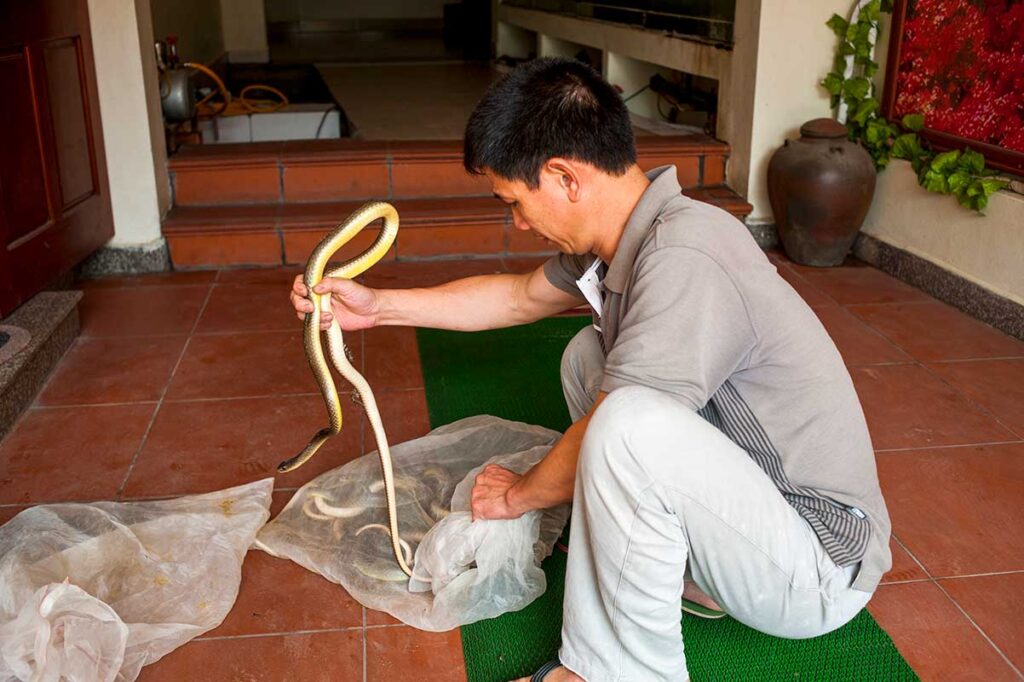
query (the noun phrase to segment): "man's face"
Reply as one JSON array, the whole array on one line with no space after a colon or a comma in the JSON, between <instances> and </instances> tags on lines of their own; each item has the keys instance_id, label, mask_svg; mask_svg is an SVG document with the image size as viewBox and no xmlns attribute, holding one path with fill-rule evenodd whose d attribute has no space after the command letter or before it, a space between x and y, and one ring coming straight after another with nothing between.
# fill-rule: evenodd
<instances>
[{"instance_id":1,"label":"man's face","mask_svg":"<svg viewBox=\"0 0 1024 682\"><path fill-rule=\"evenodd\" d=\"M564 253L585 253L587 249L578 244L578 234L574 227L575 206L566 193L563 176L542 168L539 189L531 190L526 183L518 180L510 180L497 175L489 170L485 170L484 174L490 180L494 194L510 207L514 228L531 232Z\"/></svg>"}]
</instances>

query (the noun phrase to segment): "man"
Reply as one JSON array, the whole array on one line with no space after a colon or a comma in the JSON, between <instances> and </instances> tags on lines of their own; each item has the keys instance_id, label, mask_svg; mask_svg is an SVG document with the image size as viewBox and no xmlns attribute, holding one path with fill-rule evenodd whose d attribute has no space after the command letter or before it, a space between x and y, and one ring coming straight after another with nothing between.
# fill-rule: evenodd
<instances>
[{"instance_id":1,"label":"man","mask_svg":"<svg viewBox=\"0 0 1024 682\"><path fill-rule=\"evenodd\" d=\"M510 206L516 229L533 231L562 252L531 274L471 277L428 289L373 290L349 281L325 280L316 291L332 293L333 315L347 331L389 324L476 331L533 322L590 300L595 322L572 339L562 360L562 381L573 424L545 458L523 477L491 465L476 480L471 504L475 518L504 519L571 500L573 506L560 657L533 676L533 680L687 680L679 611L685 576L697 585L693 598L763 632L792 639L817 636L845 624L865 605L890 563L889 526L863 413L842 360L817 318L767 260L742 224L723 210L683 197L672 166L643 173L638 167L627 109L616 91L588 67L570 60L539 59L520 67L491 87L468 121L465 140L465 167L490 179L495 195ZM312 307L298 277L291 298L300 317Z\"/></svg>"}]
</instances>

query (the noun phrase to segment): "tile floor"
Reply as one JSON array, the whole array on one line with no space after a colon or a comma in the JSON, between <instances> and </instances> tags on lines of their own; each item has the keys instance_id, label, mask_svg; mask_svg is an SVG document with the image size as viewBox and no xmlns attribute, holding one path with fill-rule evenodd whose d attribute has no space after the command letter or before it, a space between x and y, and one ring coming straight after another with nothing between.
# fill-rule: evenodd
<instances>
[{"instance_id":1,"label":"tile floor","mask_svg":"<svg viewBox=\"0 0 1024 682\"><path fill-rule=\"evenodd\" d=\"M771 254L782 274L814 309L845 357L863 402L877 452L879 472L894 524L894 566L869 607L923 680L1019 680L1024 661L1024 344L995 330L862 263L824 271L800 267ZM130 499L176 495L221 488L273 475L276 463L302 443L296 440L322 426L322 406L302 353L299 322L290 311L286 294L293 270L222 270L83 282L82 333L32 406L0 445L0 523L32 504L69 500ZM437 682L464 679L459 633L421 633L358 605L339 587L291 563L254 551L247 556L238 603L221 626L143 670L141 680L381 680L402 678ZM422 436L429 428L417 347L412 329L386 328L346 336L378 398L393 441ZM468 274L524 270L538 264L536 259L381 264L365 275L373 286L427 285ZM350 416L345 433L300 471L278 477L273 512L281 508L298 485L372 447L364 424Z\"/></svg>"}]
</instances>

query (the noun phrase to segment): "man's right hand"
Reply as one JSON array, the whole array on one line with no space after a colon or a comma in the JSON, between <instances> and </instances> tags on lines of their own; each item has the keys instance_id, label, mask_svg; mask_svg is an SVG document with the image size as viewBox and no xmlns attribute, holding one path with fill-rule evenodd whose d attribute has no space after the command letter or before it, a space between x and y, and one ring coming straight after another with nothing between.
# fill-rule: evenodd
<instances>
[{"instance_id":1,"label":"man's right hand","mask_svg":"<svg viewBox=\"0 0 1024 682\"><path fill-rule=\"evenodd\" d=\"M313 289L316 294L331 293L331 310L321 310L320 326L322 330L327 330L333 318L337 318L342 331L354 331L369 328L376 325L379 312L379 299L376 291L348 279L336 278L325 278ZM313 304L307 297L308 290L303 281L303 275L296 276L290 298L300 320L304 320L306 314L313 312Z\"/></svg>"}]
</instances>

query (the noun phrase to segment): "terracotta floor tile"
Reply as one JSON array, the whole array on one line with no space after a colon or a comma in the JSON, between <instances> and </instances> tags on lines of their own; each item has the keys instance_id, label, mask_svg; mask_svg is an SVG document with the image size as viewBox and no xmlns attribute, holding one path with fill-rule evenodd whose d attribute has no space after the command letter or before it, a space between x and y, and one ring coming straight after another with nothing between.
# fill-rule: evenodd
<instances>
[{"instance_id":1,"label":"terracotta floor tile","mask_svg":"<svg viewBox=\"0 0 1024 682\"><path fill-rule=\"evenodd\" d=\"M364 355L363 374L375 392L397 389L422 388L424 384L415 328L409 327L389 327L370 328L364 332Z\"/></svg>"},{"instance_id":2,"label":"terracotta floor tile","mask_svg":"<svg viewBox=\"0 0 1024 682\"><path fill-rule=\"evenodd\" d=\"M981 360L964 362L932 363L927 366L942 378L970 398L976 401L1015 432L1019 437L1024 438L1024 358L1019 359Z\"/></svg>"},{"instance_id":3,"label":"terracotta floor tile","mask_svg":"<svg viewBox=\"0 0 1024 682\"><path fill-rule=\"evenodd\" d=\"M933 361L1006 357L1024 357L1024 342L1013 338L943 303L931 302L918 304L852 306L852 312L913 356L924 361Z\"/></svg>"},{"instance_id":4,"label":"terracotta floor tile","mask_svg":"<svg viewBox=\"0 0 1024 682\"><path fill-rule=\"evenodd\" d=\"M1009 441L1017 439L1014 435L989 416L977 410L966 398L919 365L880 365L851 368L851 374L865 412L875 450Z\"/></svg>"},{"instance_id":5,"label":"terracotta floor tile","mask_svg":"<svg viewBox=\"0 0 1024 682\"><path fill-rule=\"evenodd\" d=\"M1024 443L881 453L877 457L879 477L893 524L893 531L933 577L943 577L1005 571L1024 570L1024 554L1019 550L1024 544L1024 495Z\"/></svg>"},{"instance_id":6,"label":"terracotta floor tile","mask_svg":"<svg viewBox=\"0 0 1024 682\"><path fill-rule=\"evenodd\" d=\"M187 337L176 336L136 338L128 337L93 339L80 337L60 362L49 382L37 400L37 404L49 406L62 405L146 401L155 401L159 399L181 354Z\"/></svg>"},{"instance_id":7,"label":"terracotta floor tile","mask_svg":"<svg viewBox=\"0 0 1024 682\"><path fill-rule=\"evenodd\" d=\"M805 302L813 308L821 306L835 306L836 302L798 274L788 267L783 264L777 264L777 270L780 276L787 281L790 285Z\"/></svg>"},{"instance_id":8,"label":"terracotta floor tile","mask_svg":"<svg viewBox=\"0 0 1024 682\"><path fill-rule=\"evenodd\" d=\"M376 625L398 625L402 622L385 612L378 611L367 608L366 611L366 622L367 626Z\"/></svg>"},{"instance_id":9,"label":"terracotta floor tile","mask_svg":"<svg viewBox=\"0 0 1024 682\"><path fill-rule=\"evenodd\" d=\"M216 271L173 271L169 272L124 276L116 276L76 281L75 287L83 289L108 288L131 288L151 286L175 286L211 284L217 276Z\"/></svg>"},{"instance_id":10,"label":"terracotta floor tile","mask_svg":"<svg viewBox=\"0 0 1024 682\"><path fill-rule=\"evenodd\" d=\"M307 682L355 682L362 679L363 667L362 634L360 630L350 630L231 639L211 639L191 641L150 666L144 667L138 678L139 682L280 682L288 680Z\"/></svg>"},{"instance_id":11,"label":"terracotta floor tile","mask_svg":"<svg viewBox=\"0 0 1024 682\"><path fill-rule=\"evenodd\" d=\"M389 443L399 443L423 436L430 431L430 427L424 389L415 389L375 393L378 407ZM373 433L368 423L364 424L364 448L367 452L377 449Z\"/></svg>"},{"instance_id":12,"label":"terracotta floor tile","mask_svg":"<svg viewBox=\"0 0 1024 682\"><path fill-rule=\"evenodd\" d=\"M81 320L81 334L88 337L186 334L191 331L209 291L209 286L155 286L149 287L98 289L86 291L79 305Z\"/></svg>"},{"instance_id":13,"label":"terracotta floor tile","mask_svg":"<svg viewBox=\"0 0 1024 682\"><path fill-rule=\"evenodd\" d=\"M32 505L10 505L8 506L0 506L0 526L1 526L13 518L19 513L25 509L29 508Z\"/></svg>"},{"instance_id":14,"label":"terracotta floor tile","mask_svg":"<svg viewBox=\"0 0 1024 682\"><path fill-rule=\"evenodd\" d=\"M460 632L456 630L441 633L425 632L404 626L394 627L368 628L366 636L366 682L390 682L403 679L421 682L455 682L466 679Z\"/></svg>"},{"instance_id":15,"label":"terracotta floor tile","mask_svg":"<svg viewBox=\"0 0 1024 682\"><path fill-rule=\"evenodd\" d=\"M290 331L300 329L302 324L289 300L290 285L286 282L278 284L215 284L208 304L197 326L198 333L253 331Z\"/></svg>"},{"instance_id":16,"label":"terracotta floor tile","mask_svg":"<svg viewBox=\"0 0 1024 682\"><path fill-rule=\"evenodd\" d=\"M835 343L847 365L857 365L898 362L911 362L911 358L887 339L866 325L841 306L833 305L814 308L814 311Z\"/></svg>"},{"instance_id":17,"label":"terracotta floor tile","mask_svg":"<svg viewBox=\"0 0 1024 682\"><path fill-rule=\"evenodd\" d=\"M344 422L341 434L329 440L312 459L297 470L286 474L276 474L276 465L300 451L317 431L328 424L325 408L319 395L283 397L164 403L124 491L127 497L183 494L217 490L276 475L276 486L297 488L316 476L361 454L360 440L362 412L353 408L343 411Z\"/></svg>"},{"instance_id":18,"label":"terracotta floor tile","mask_svg":"<svg viewBox=\"0 0 1024 682\"><path fill-rule=\"evenodd\" d=\"M289 560L276 558L259 550L251 550L246 556L242 571L242 580L238 597L232 609L222 624L206 636L219 636L260 634L357 627L362 627L362 607L341 587Z\"/></svg>"},{"instance_id":19,"label":"terracotta floor tile","mask_svg":"<svg viewBox=\"0 0 1024 682\"><path fill-rule=\"evenodd\" d=\"M270 519L274 519L284 508L295 494L296 490L292 489L275 489L272 494L270 510Z\"/></svg>"},{"instance_id":20,"label":"terracotta floor tile","mask_svg":"<svg viewBox=\"0 0 1024 682\"><path fill-rule=\"evenodd\" d=\"M12 430L0 444L0 503L31 503L65 501L113 499L143 438L156 404L34 409L23 414Z\"/></svg>"},{"instance_id":21,"label":"terracotta floor tile","mask_svg":"<svg viewBox=\"0 0 1024 682\"><path fill-rule=\"evenodd\" d=\"M503 269L500 258L480 258L478 259L400 262L379 263L364 274L362 279L367 286L378 288L404 288L433 286L469 276L500 273Z\"/></svg>"},{"instance_id":22,"label":"terracotta floor tile","mask_svg":"<svg viewBox=\"0 0 1024 682\"><path fill-rule=\"evenodd\" d=\"M289 332L246 332L227 334L198 335L193 336L168 391L167 400L263 396L320 392L306 359L301 329ZM358 363L360 340L346 336Z\"/></svg>"},{"instance_id":23,"label":"terracotta floor tile","mask_svg":"<svg viewBox=\"0 0 1024 682\"><path fill-rule=\"evenodd\" d=\"M904 549L894 540L890 540L890 549L892 554L893 562L892 568L883 577L882 584L927 579L928 577L924 571Z\"/></svg>"},{"instance_id":24,"label":"terracotta floor tile","mask_svg":"<svg viewBox=\"0 0 1024 682\"><path fill-rule=\"evenodd\" d=\"M1009 574L944 580L939 582L1018 669L1024 669L1024 573Z\"/></svg>"},{"instance_id":25,"label":"terracotta floor tile","mask_svg":"<svg viewBox=\"0 0 1024 682\"><path fill-rule=\"evenodd\" d=\"M791 264L792 269L815 287L843 305L871 303L881 303L931 300L929 296L920 290L910 286L860 261L851 260L842 266L833 268L816 268Z\"/></svg>"},{"instance_id":26,"label":"terracotta floor tile","mask_svg":"<svg viewBox=\"0 0 1024 682\"><path fill-rule=\"evenodd\" d=\"M226 269L219 270L216 274L216 283L221 284L260 284L283 285L287 294L287 292L296 275L301 274L303 268L294 267L273 268L248 268Z\"/></svg>"},{"instance_id":27,"label":"terracotta floor tile","mask_svg":"<svg viewBox=\"0 0 1024 682\"><path fill-rule=\"evenodd\" d=\"M1010 667L937 586L930 582L880 586L868 606L870 612L892 638L900 652L923 681L947 680L987 682L1019 679Z\"/></svg>"}]
</instances>

